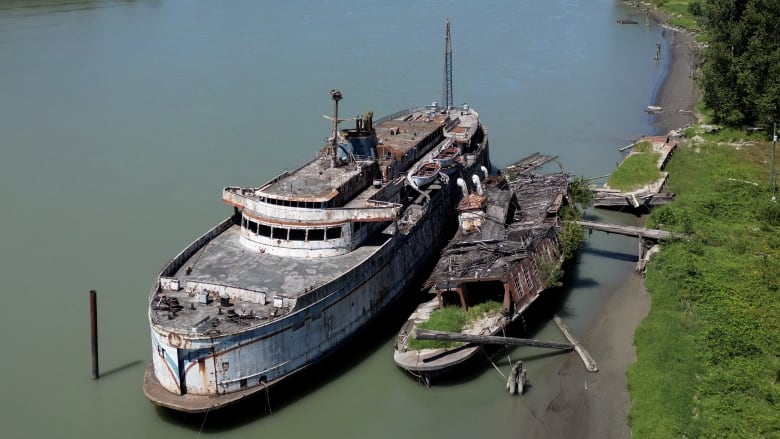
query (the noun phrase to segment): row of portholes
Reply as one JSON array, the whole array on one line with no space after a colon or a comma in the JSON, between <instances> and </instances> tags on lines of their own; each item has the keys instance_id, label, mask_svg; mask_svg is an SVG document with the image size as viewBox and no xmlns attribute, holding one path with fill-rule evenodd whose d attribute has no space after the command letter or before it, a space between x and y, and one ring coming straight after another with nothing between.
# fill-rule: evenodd
<instances>
[{"instance_id":1,"label":"row of portholes","mask_svg":"<svg viewBox=\"0 0 780 439\"><path fill-rule=\"evenodd\" d=\"M273 227L258 223L243 216L242 221L242 228L256 235L279 240L306 241L320 241L338 239L342 238L342 230L341 226L322 228L297 228Z\"/></svg>"}]
</instances>

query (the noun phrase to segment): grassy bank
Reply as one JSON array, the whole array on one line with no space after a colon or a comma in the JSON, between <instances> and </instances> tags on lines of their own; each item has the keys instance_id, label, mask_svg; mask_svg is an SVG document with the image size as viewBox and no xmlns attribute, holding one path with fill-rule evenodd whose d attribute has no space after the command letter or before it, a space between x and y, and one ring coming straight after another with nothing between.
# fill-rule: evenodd
<instances>
[{"instance_id":1,"label":"grassy bank","mask_svg":"<svg viewBox=\"0 0 780 439\"><path fill-rule=\"evenodd\" d=\"M699 32L703 30L702 22L706 15L707 4L705 0L650 0L648 1L669 17L665 20L669 25L685 29L696 32Z\"/></svg>"},{"instance_id":2,"label":"grassy bank","mask_svg":"<svg viewBox=\"0 0 780 439\"><path fill-rule=\"evenodd\" d=\"M608 179L607 184L610 188L620 190L626 192L635 190L652 183L656 182L661 176L657 163L660 157L660 153L652 152L636 151L637 153L629 155L611 175Z\"/></svg>"},{"instance_id":3,"label":"grassy bank","mask_svg":"<svg viewBox=\"0 0 780 439\"><path fill-rule=\"evenodd\" d=\"M672 230L693 233L692 240L666 244L648 267L646 283L652 298L652 309L635 334L638 361L630 368L628 375L632 404L630 422L634 438L702 437L778 437L780 433L780 234L780 203L770 203L769 176L770 144L763 142L738 145L710 143L690 144L679 148L667 169L670 173L669 189L677 193L676 202L654 211L648 220L649 228L659 223Z\"/></svg>"}]
</instances>

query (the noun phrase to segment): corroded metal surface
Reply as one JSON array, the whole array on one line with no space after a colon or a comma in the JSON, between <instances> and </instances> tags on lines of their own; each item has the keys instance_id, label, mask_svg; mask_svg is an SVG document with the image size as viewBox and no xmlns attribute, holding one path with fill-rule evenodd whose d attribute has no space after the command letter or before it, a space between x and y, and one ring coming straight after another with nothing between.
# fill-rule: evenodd
<instances>
[{"instance_id":1,"label":"corroded metal surface","mask_svg":"<svg viewBox=\"0 0 780 439\"><path fill-rule=\"evenodd\" d=\"M457 163L458 175L470 175L489 165L487 135L473 109L455 106L444 112L433 106L417 110L400 112L373 125L370 113L353 131L338 135L342 142L354 140L355 148L372 147L371 154L341 157L321 155L297 170L284 173L257 188L225 187L223 200L237 212L195 241L164 267L150 297L149 317L152 331L153 360L144 383L146 396L156 404L182 411L198 412L231 403L270 386L330 354L376 315L397 299L427 260L447 241L444 235L461 194L453 179L444 179L421 190L408 185L403 175L426 161L452 141L446 134L462 128L471 134L463 146L463 155Z\"/></svg>"}]
</instances>

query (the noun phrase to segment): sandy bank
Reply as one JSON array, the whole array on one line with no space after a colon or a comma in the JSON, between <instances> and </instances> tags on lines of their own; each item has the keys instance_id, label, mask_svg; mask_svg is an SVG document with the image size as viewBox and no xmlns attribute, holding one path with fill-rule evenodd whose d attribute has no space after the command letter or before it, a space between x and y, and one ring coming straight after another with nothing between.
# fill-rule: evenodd
<instances>
[{"instance_id":1,"label":"sandy bank","mask_svg":"<svg viewBox=\"0 0 780 439\"><path fill-rule=\"evenodd\" d=\"M691 34L667 27L664 31L666 42L669 46L668 52L671 59L666 75L654 98L654 105L662 107L663 111L655 116L654 124L658 134L665 134L672 130L694 124L696 120L696 106L699 96L693 77L698 60L698 49Z\"/></svg>"}]
</instances>

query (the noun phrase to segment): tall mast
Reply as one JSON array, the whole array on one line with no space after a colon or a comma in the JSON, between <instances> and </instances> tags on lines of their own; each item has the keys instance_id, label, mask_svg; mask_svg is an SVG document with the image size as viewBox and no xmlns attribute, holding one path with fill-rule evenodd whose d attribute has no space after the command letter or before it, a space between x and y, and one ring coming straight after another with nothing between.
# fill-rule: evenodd
<instances>
[{"instance_id":1,"label":"tall mast","mask_svg":"<svg viewBox=\"0 0 780 439\"><path fill-rule=\"evenodd\" d=\"M336 89L332 89L330 93L331 93L331 97L334 102L334 114L332 119L333 125L332 132L331 136L329 140L329 152L331 156L331 164L335 167L337 163L336 158L336 147L338 144L338 124L342 121L338 119L338 102L342 99L342 95L341 91Z\"/></svg>"},{"instance_id":2,"label":"tall mast","mask_svg":"<svg viewBox=\"0 0 780 439\"><path fill-rule=\"evenodd\" d=\"M444 105L447 109L454 104L453 96L452 73L452 51L450 31L450 23L448 17L446 21L445 46L445 57L444 74L442 98Z\"/></svg>"}]
</instances>

